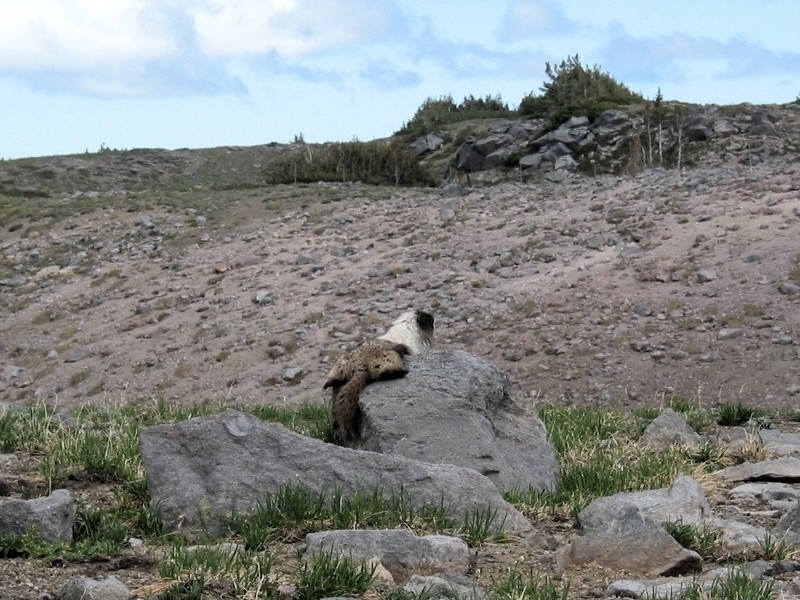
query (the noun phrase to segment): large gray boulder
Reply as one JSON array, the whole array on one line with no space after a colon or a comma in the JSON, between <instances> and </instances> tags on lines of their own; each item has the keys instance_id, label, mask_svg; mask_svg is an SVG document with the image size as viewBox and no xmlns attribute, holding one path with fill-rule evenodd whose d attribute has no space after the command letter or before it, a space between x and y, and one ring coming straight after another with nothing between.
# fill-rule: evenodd
<instances>
[{"instance_id":1,"label":"large gray boulder","mask_svg":"<svg viewBox=\"0 0 800 600\"><path fill-rule=\"evenodd\" d=\"M473 145L473 149L485 156L488 156L502 147L506 147L515 141L511 136L504 134L497 134L478 139Z\"/></svg>"},{"instance_id":2,"label":"large gray boulder","mask_svg":"<svg viewBox=\"0 0 800 600\"><path fill-rule=\"evenodd\" d=\"M32 527L36 529L39 538L43 541L50 542L61 541L69 543L73 538L73 528L76 516L76 508L69 490L60 489L54 491L48 496L29 500L11 499L0 502L0 534L19 536L25 533Z\"/></svg>"},{"instance_id":3,"label":"large gray boulder","mask_svg":"<svg viewBox=\"0 0 800 600\"><path fill-rule=\"evenodd\" d=\"M789 483L800 483L800 457L786 456L777 459L736 465L715 472L714 476L727 481L769 481Z\"/></svg>"},{"instance_id":4,"label":"large gray boulder","mask_svg":"<svg viewBox=\"0 0 800 600\"><path fill-rule=\"evenodd\" d=\"M593 564L609 569L647 576L670 576L701 572L703 559L696 553L682 547L655 521L643 515L639 508L631 504L624 504L611 520L600 523L593 523L591 528L586 529L584 534L573 539L570 543L559 550L556 557L561 569L588 564Z\"/></svg>"},{"instance_id":5,"label":"large gray boulder","mask_svg":"<svg viewBox=\"0 0 800 600\"><path fill-rule=\"evenodd\" d=\"M782 432L776 429L762 429L758 431L758 435L764 445L765 450L772 455L779 456L800 455L800 434L791 432Z\"/></svg>"},{"instance_id":6,"label":"large gray boulder","mask_svg":"<svg viewBox=\"0 0 800 600\"><path fill-rule=\"evenodd\" d=\"M671 408L667 408L655 419L648 426L639 440L647 445L664 448L676 444L696 446L702 444L706 438L696 433L688 424L682 416Z\"/></svg>"},{"instance_id":7,"label":"large gray boulder","mask_svg":"<svg viewBox=\"0 0 800 600\"><path fill-rule=\"evenodd\" d=\"M767 530L747 523L725 519L710 519L704 523L718 534L717 543L721 553L725 553L730 556L754 556L759 554L762 549L762 544L767 534Z\"/></svg>"},{"instance_id":8,"label":"large gray boulder","mask_svg":"<svg viewBox=\"0 0 800 600\"><path fill-rule=\"evenodd\" d=\"M172 529L184 529L191 535L204 527L213 532L219 532L225 516L250 511L260 499L288 484L303 485L316 492L331 493L338 489L344 496L381 488L387 496L402 490L416 507L443 502L453 518L459 521L478 510L496 511L494 529L520 533L531 529L531 523L512 506L505 502L491 481L473 470L455 466L429 464L399 456L391 456L339 447L294 433L282 426L264 422L249 414L230 410L223 413L178 423L144 428L140 435L140 447L153 506L157 507L164 522Z\"/></svg>"},{"instance_id":9,"label":"large gray boulder","mask_svg":"<svg viewBox=\"0 0 800 600\"><path fill-rule=\"evenodd\" d=\"M130 596L130 591L119 579L113 576L109 576L102 580L96 580L85 577L78 577L70 580L62 586L55 596L56 600L127 600Z\"/></svg>"},{"instance_id":10,"label":"large gray boulder","mask_svg":"<svg viewBox=\"0 0 800 600\"><path fill-rule=\"evenodd\" d=\"M425 353L408 359L409 372L404 378L372 384L362 392L361 401L363 415L362 448L385 454L398 455L427 462L450 464L473 469L487 476L501 489L555 489L559 471L557 457L533 404L515 398L507 375L486 361L462 351L448 350Z\"/></svg>"},{"instance_id":11,"label":"large gray boulder","mask_svg":"<svg viewBox=\"0 0 800 600\"><path fill-rule=\"evenodd\" d=\"M471 173L485 170L485 155L474 148L474 142L467 139L458 150L456 156L457 170L462 172Z\"/></svg>"},{"instance_id":12,"label":"large gray boulder","mask_svg":"<svg viewBox=\"0 0 800 600\"><path fill-rule=\"evenodd\" d=\"M611 522L626 511L628 506L635 506L643 516L649 518L658 523L672 522L697 523L711 516L711 508L703 491L694 479L686 475L680 475L670 487L636 492L624 492L596 499L589 504L578 516L579 524L586 530L604 529L606 523Z\"/></svg>"},{"instance_id":13,"label":"large gray boulder","mask_svg":"<svg viewBox=\"0 0 800 600\"><path fill-rule=\"evenodd\" d=\"M418 158L425 154L436 151L444 145L445 141L440 133L431 132L414 140L409 146L409 150L413 156Z\"/></svg>"},{"instance_id":14,"label":"large gray boulder","mask_svg":"<svg viewBox=\"0 0 800 600\"><path fill-rule=\"evenodd\" d=\"M713 117L703 114L695 114L685 119L683 126L684 135L688 141L704 141L713 137Z\"/></svg>"},{"instance_id":15,"label":"large gray boulder","mask_svg":"<svg viewBox=\"0 0 800 600\"><path fill-rule=\"evenodd\" d=\"M771 137L777 135L777 128L768 115L764 113L754 113L752 116L752 122L749 133L754 136L760 136Z\"/></svg>"},{"instance_id":16,"label":"large gray boulder","mask_svg":"<svg viewBox=\"0 0 800 600\"><path fill-rule=\"evenodd\" d=\"M623 110L611 109L600 114L591 125L591 130L597 138L605 139L617 136L632 127L632 123L631 116Z\"/></svg>"},{"instance_id":17,"label":"large gray boulder","mask_svg":"<svg viewBox=\"0 0 800 600\"><path fill-rule=\"evenodd\" d=\"M777 533L782 535L792 540L796 545L800 540L800 501L797 501L791 509L782 516L775 529Z\"/></svg>"},{"instance_id":18,"label":"large gray boulder","mask_svg":"<svg viewBox=\"0 0 800 600\"><path fill-rule=\"evenodd\" d=\"M669 535L661 524L668 521L697 523L710 514L710 508L702 491L694 480L687 476L680 476L670 488L618 494L596 499L579 514L578 518L583 534L559 551L558 562L563 567L592 563L607 568L649 576L664 575L676 575L698 572L702 569L702 558L696 553L682 547Z\"/></svg>"}]
</instances>

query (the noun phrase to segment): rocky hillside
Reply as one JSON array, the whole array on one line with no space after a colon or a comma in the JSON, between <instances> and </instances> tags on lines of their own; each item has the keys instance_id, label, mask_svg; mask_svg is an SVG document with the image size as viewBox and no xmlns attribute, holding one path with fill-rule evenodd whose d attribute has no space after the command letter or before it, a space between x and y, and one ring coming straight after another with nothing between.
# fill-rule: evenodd
<instances>
[{"instance_id":1,"label":"rocky hillside","mask_svg":"<svg viewBox=\"0 0 800 600\"><path fill-rule=\"evenodd\" d=\"M578 117L547 133L537 121L498 121L463 124L409 143L442 178L459 161L458 184L421 189L364 186L356 183L264 185L269 165L297 149L297 145L174 151L142 150L0 162L0 292L2 300L0 398L3 402L124 402L161 397L180 402L323 403L322 383L332 356L366 337L379 333L406 307L425 307L436 315L439 346L468 350L507 371L522 393L546 403L654 404L671 395L706 404L738 401L777 405L796 404L800 390L800 168L797 160L800 106L687 107L680 132L662 122L661 163L685 168L660 168L655 124L645 131L646 115L636 110L606 113L591 123Z\"/></svg>"}]
</instances>

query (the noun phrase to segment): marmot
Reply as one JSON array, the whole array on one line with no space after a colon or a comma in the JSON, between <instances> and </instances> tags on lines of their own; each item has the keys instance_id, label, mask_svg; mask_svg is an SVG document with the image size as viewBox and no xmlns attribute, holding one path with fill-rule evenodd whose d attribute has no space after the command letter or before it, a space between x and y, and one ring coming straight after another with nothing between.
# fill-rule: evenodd
<instances>
[{"instance_id":1,"label":"marmot","mask_svg":"<svg viewBox=\"0 0 800 600\"><path fill-rule=\"evenodd\" d=\"M432 347L434 340L434 319L431 314L417 310L404 313L395 320L389 330L378 338L366 341L358 347L340 356L329 372L324 388L332 388L331 407L331 419L334 442L341 444L360 438L361 416L359 397L361 392L370 382L401 377L407 373L404 356L418 354Z\"/></svg>"}]
</instances>

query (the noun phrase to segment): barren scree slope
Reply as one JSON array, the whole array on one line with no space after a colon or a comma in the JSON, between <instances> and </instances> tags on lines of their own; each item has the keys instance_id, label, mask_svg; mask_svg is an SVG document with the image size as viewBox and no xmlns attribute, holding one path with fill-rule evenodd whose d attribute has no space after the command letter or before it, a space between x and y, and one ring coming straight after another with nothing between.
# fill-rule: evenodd
<instances>
[{"instance_id":1,"label":"barren scree slope","mask_svg":"<svg viewBox=\"0 0 800 600\"><path fill-rule=\"evenodd\" d=\"M438 347L462 349L482 357L509 373L521 396L552 404L656 405L673 396L710 406L723 401L789 407L800 400L800 165L795 159L776 157L754 166L724 164L683 171L649 170L634 176L573 177L562 183L485 182L454 196L435 189L401 189L348 185L277 186L227 192L121 193L106 198L84 193L27 201L61 205L67 216L11 221L0 232L3 308L0 342L4 365L0 379L0 401L74 404L149 401L297 404L326 402L322 387L330 361L343 349L382 332L400 312L416 306L435 313Z\"/></svg>"}]
</instances>

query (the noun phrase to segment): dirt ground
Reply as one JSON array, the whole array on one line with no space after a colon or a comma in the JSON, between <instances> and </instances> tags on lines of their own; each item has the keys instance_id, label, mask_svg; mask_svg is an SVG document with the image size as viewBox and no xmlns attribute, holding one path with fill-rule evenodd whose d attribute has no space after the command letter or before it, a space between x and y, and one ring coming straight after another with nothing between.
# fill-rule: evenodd
<instances>
[{"instance_id":1,"label":"dirt ground","mask_svg":"<svg viewBox=\"0 0 800 600\"><path fill-rule=\"evenodd\" d=\"M508 182L466 189L463 196L443 198L440 191L325 185L298 187L293 198L274 204L268 189L212 197L212 216L163 204L132 211L105 207L58 221L45 230L22 226L2 233L2 293L8 313L0 325L0 347L6 366L0 376L0 401L74 405L88 402L110 404L160 397L173 402L301 404L324 402L322 384L331 359L340 351L382 331L407 307L425 308L435 315L438 347L468 350L508 371L522 396L553 404L653 405L675 396L704 406L737 401L773 407L797 404L800 383L800 163L777 159L757 166L719 165L684 172L653 170L635 176L577 177L563 184Z\"/></svg>"}]
</instances>

